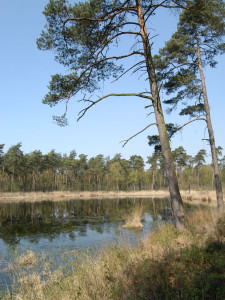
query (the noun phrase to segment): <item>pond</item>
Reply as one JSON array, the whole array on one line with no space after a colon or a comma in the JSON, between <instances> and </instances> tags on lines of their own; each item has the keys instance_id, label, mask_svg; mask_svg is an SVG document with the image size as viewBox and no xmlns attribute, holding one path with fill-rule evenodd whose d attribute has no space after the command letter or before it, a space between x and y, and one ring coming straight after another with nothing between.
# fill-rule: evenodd
<instances>
[{"instance_id":1,"label":"pond","mask_svg":"<svg viewBox=\"0 0 225 300\"><path fill-rule=\"evenodd\" d=\"M0 290L11 284L11 280L9 274L7 274L7 264L15 262L15 257L20 255L28 250L32 250L37 255L44 255L51 258L54 263L54 268L65 262L62 261L61 253L72 250L91 249L95 251L100 247L120 241L133 245L155 228L158 222L173 222L170 203L169 199L155 199L149 198L143 199L133 198L125 199L107 199L75 200L55 202L48 201L29 203L10 203L0 204ZM142 204L146 210L142 221L144 227L139 231L129 230L122 227L124 223L124 215L128 213L134 206Z\"/></svg>"}]
</instances>

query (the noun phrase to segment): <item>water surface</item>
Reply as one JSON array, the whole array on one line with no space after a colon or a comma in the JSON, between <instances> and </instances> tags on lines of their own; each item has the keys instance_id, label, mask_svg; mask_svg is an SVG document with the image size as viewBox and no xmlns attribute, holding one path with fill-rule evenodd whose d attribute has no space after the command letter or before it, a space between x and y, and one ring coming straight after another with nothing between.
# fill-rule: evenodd
<instances>
[{"instance_id":1,"label":"water surface","mask_svg":"<svg viewBox=\"0 0 225 300\"><path fill-rule=\"evenodd\" d=\"M75 200L56 202L47 201L32 203L12 203L0 204L0 286L5 287L6 283L10 285L10 279L4 269L9 262L15 261L15 257L29 250L34 251L37 256L43 255L54 257L55 268L62 263L61 253L76 249L78 250L90 248L97 249L105 245L117 243L121 240L128 244L134 244L155 228L157 222L173 222L169 199L153 199L149 198L143 199L130 199L107 199ZM142 222L144 226L141 231L128 230L122 227L124 223L124 215L128 213L134 206L139 204L143 204L145 208L144 218Z\"/></svg>"}]
</instances>

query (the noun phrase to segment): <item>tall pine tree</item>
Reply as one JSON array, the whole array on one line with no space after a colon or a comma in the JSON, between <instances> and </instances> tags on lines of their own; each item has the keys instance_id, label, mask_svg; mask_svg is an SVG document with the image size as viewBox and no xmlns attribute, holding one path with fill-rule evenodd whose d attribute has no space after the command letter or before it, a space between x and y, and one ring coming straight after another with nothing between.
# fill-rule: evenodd
<instances>
[{"instance_id":1,"label":"tall pine tree","mask_svg":"<svg viewBox=\"0 0 225 300\"><path fill-rule=\"evenodd\" d=\"M73 97L78 96L79 91L91 95L98 87L98 82L113 76L118 78L121 67L115 63L131 57L135 57L140 60L126 71L144 67L148 77L150 91L146 93L142 91L134 94L124 94L112 93L92 101L87 96L81 99L89 105L80 112L80 118L94 105L106 98L118 96L135 96L149 100L155 116L155 123L148 125L147 128L154 124L158 127L159 136L167 174L173 209L177 227L182 229L184 226L184 218L183 205L176 176L167 132L162 109L152 55L152 51L146 24L150 19L160 5L157 1L133 0L115 1L103 0L91 0L72 5L69 1L63 0L50 0L44 12L47 21L47 25L37 42L39 49L46 50L52 50L56 52L56 60L72 72L66 75L57 74L53 76L49 86L49 92L44 99L43 102L52 106L64 100L66 104ZM118 46L123 37L129 37L130 40L134 39L134 44L141 45L141 49L127 53L127 49L120 47L121 54L117 55L111 54L112 46ZM66 124L65 114L63 118L55 118L64 124ZM166 1L163 5L169 7L170 1ZM174 1L171 3L174 8Z\"/></svg>"},{"instance_id":2,"label":"tall pine tree","mask_svg":"<svg viewBox=\"0 0 225 300\"><path fill-rule=\"evenodd\" d=\"M179 115L188 115L194 118L190 122L197 120L205 120L207 125L212 157L212 162L214 171L218 208L224 210L222 186L221 186L214 134L211 120L209 104L206 87L205 79L203 71L203 67L208 65L212 67L216 67L216 56L225 52L225 44L223 40L225 33L225 5L223 1L219 0L194 0L187 1L187 5L180 15L177 31L160 51L158 56L155 56L155 64L158 70L158 79L164 82L163 86L166 90L168 94L175 94L169 100L163 101L171 106L170 113L181 101L184 106ZM194 101L194 104L190 104L190 101Z\"/></svg>"}]
</instances>

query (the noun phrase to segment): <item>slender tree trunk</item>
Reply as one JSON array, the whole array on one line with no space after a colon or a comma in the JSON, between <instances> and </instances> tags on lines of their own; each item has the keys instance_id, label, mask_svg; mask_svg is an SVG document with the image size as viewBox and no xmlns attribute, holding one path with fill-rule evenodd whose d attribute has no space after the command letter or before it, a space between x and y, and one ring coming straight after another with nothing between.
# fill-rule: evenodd
<instances>
[{"instance_id":1,"label":"slender tree trunk","mask_svg":"<svg viewBox=\"0 0 225 300\"><path fill-rule=\"evenodd\" d=\"M172 204L173 210L174 215L177 228L182 229L185 227L184 220L184 213L183 204L179 189L175 171L173 161L172 155L167 132L163 114L156 80L156 76L151 53L151 48L149 42L148 36L143 14L141 5L140 0L136 0L136 4L138 16L138 18L145 56L146 64L149 80L153 101L153 106L161 144L162 149L162 153L164 158L165 167L167 175Z\"/></svg>"},{"instance_id":2,"label":"slender tree trunk","mask_svg":"<svg viewBox=\"0 0 225 300\"><path fill-rule=\"evenodd\" d=\"M14 178L14 170L11 176L11 189L10 187L11 192L13 192L13 188Z\"/></svg>"},{"instance_id":3,"label":"slender tree trunk","mask_svg":"<svg viewBox=\"0 0 225 300\"><path fill-rule=\"evenodd\" d=\"M137 175L137 171L135 171L135 175L134 186L134 191L136 191L136 187Z\"/></svg>"},{"instance_id":4,"label":"slender tree trunk","mask_svg":"<svg viewBox=\"0 0 225 300\"><path fill-rule=\"evenodd\" d=\"M201 59L200 49L199 42L198 33L197 36L197 49L196 54L197 52L198 63L201 80L202 89L203 93L204 104L206 115L207 125L211 150L212 157L212 161L214 173L215 183L217 198L217 205L219 210L224 210L223 194L222 187L220 179L218 161L216 150L214 134L211 121L209 104L208 102L208 98L207 94L205 81L202 64Z\"/></svg>"},{"instance_id":5,"label":"slender tree trunk","mask_svg":"<svg viewBox=\"0 0 225 300\"><path fill-rule=\"evenodd\" d=\"M200 171L198 166L198 191L200 188Z\"/></svg>"},{"instance_id":6,"label":"slender tree trunk","mask_svg":"<svg viewBox=\"0 0 225 300\"><path fill-rule=\"evenodd\" d=\"M32 190L36 191L35 184L35 172L33 169L32 176Z\"/></svg>"},{"instance_id":7,"label":"slender tree trunk","mask_svg":"<svg viewBox=\"0 0 225 300\"><path fill-rule=\"evenodd\" d=\"M211 187L213 188L214 184L214 171L212 175Z\"/></svg>"},{"instance_id":8,"label":"slender tree trunk","mask_svg":"<svg viewBox=\"0 0 225 300\"><path fill-rule=\"evenodd\" d=\"M155 182L155 170L153 168L153 172L152 183L152 190L154 190Z\"/></svg>"},{"instance_id":9,"label":"slender tree trunk","mask_svg":"<svg viewBox=\"0 0 225 300\"><path fill-rule=\"evenodd\" d=\"M37 191L39 183L38 170L37 168L36 173L36 178L35 187L35 191Z\"/></svg>"}]
</instances>

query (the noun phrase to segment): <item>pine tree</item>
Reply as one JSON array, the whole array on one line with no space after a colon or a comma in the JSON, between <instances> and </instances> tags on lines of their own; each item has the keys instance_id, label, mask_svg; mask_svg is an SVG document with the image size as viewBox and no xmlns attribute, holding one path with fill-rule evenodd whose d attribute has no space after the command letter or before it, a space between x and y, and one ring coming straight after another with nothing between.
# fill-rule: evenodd
<instances>
[{"instance_id":1,"label":"pine tree","mask_svg":"<svg viewBox=\"0 0 225 300\"><path fill-rule=\"evenodd\" d=\"M109 97L122 96L138 96L136 97L147 99L150 103L149 107L153 108L156 122L148 125L145 129L153 125L157 125L159 133L159 137L166 168L174 214L177 227L184 228L184 216L183 205L176 176L167 132L160 100L158 87L152 55L152 51L147 30L146 23L160 5L156 2L152 2L137 0L114 1L104 0L90 0L85 2L72 4L68 1L64 0L50 0L44 12L47 21L47 25L37 42L38 48L44 50L52 50L56 52L56 60L72 72L66 75L57 74L53 76L49 86L49 92L45 97L43 102L52 106L62 101L66 103L73 97L78 97L80 92L87 94L81 99L89 105L81 111L79 115L79 119L86 114L89 109L101 101ZM130 70L138 69L145 68L148 78L150 92L128 93L124 94L112 93L104 96L93 101L87 95L93 94L98 87L98 81L105 80L114 77L118 79ZM112 50L112 46L118 46L120 41L127 36L131 39L134 39L134 44L138 42L143 48L125 54L120 47L121 55L108 54ZM121 74L122 70L121 66L115 63L131 57L140 58L139 62L132 66ZM61 117L55 117L55 120L60 122L64 126L67 122L66 113Z\"/></svg>"},{"instance_id":2,"label":"pine tree","mask_svg":"<svg viewBox=\"0 0 225 300\"><path fill-rule=\"evenodd\" d=\"M164 48L160 50L159 55L155 57L155 63L159 71L158 78L164 82L163 86L166 90L168 95L176 92L176 95L164 102L172 106L169 110L169 112L176 108L178 103L182 102L184 106L179 115L188 115L193 118L189 123L198 120L202 120L206 121L209 137L209 142L211 150L217 196L218 209L224 210L222 186L221 186L216 148L210 113L209 103L206 88L205 80L203 71L203 67L208 65L212 67L216 67L216 56L225 52L225 44L223 40L225 33L225 5L223 1L219 0L193 0L187 2L187 6L180 15L177 31L167 43ZM191 100L195 103L190 105Z\"/></svg>"}]
</instances>

